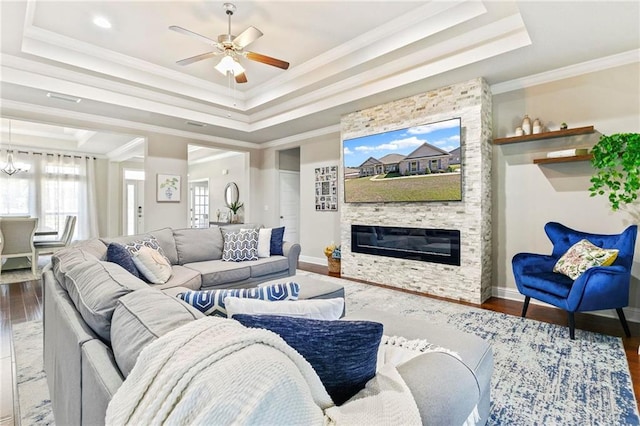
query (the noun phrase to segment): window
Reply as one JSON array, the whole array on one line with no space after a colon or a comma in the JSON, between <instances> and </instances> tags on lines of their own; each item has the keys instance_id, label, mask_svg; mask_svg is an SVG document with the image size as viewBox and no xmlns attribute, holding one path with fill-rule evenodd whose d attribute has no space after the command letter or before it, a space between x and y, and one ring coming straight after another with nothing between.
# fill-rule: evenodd
<instances>
[{"instance_id":1,"label":"window","mask_svg":"<svg viewBox=\"0 0 640 426\"><path fill-rule=\"evenodd\" d=\"M67 214L78 217L75 235L76 239L86 239L97 235L97 224L93 177L93 159L83 157L21 152L13 159L24 170L11 176L0 173L0 215L27 215L39 218L39 227L48 227L62 232ZM0 151L0 163L6 158L6 151Z\"/></svg>"}]
</instances>

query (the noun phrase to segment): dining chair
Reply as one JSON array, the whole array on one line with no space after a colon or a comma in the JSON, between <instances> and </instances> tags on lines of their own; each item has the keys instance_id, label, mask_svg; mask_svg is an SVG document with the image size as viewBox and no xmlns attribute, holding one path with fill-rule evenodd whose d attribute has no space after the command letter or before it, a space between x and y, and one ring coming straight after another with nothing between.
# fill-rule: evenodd
<instances>
[{"instance_id":1,"label":"dining chair","mask_svg":"<svg viewBox=\"0 0 640 426\"><path fill-rule=\"evenodd\" d=\"M33 242L36 250L36 257L38 257L42 254L52 254L70 245L74 233L77 217L75 216L67 216L65 222L65 226L59 240L47 240Z\"/></svg>"},{"instance_id":2,"label":"dining chair","mask_svg":"<svg viewBox=\"0 0 640 426\"><path fill-rule=\"evenodd\" d=\"M26 257L31 263L32 273L35 275L37 271L37 256L33 241L34 236L38 223L38 218L0 218L0 238L1 242L0 263L0 274L2 270L3 259Z\"/></svg>"}]
</instances>

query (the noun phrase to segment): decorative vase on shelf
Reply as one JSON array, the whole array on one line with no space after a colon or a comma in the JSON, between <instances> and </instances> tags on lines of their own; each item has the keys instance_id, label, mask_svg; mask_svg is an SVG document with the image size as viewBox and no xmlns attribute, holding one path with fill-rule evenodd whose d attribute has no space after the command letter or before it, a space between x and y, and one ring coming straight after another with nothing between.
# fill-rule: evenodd
<instances>
[{"instance_id":1,"label":"decorative vase on shelf","mask_svg":"<svg viewBox=\"0 0 640 426\"><path fill-rule=\"evenodd\" d=\"M517 127L515 130L515 136L523 136L524 132L523 134L523 129L521 127Z\"/></svg>"},{"instance_id":2,"label":"decorative vase on shelf","mask_svg":"<svg viewBox=\"0 0 640 426\"><path fill-rule=\"evenodd\" d=\"M524 134L526 135L530 135L531 133L531 121L527 114L525 115L522 122L522 129Z\"/></svg>"},{"instance_id":3,"label":"decorative vase on shelf","mask_svg":"<svg viewBox=\"0 0 640 426\"><path fill-rule=\"evenodd\" d=\"M542 133L542 126L540 120L537 118L536 118L533 123L533 134L537 134Z\"/></svg>"}]
</instances>

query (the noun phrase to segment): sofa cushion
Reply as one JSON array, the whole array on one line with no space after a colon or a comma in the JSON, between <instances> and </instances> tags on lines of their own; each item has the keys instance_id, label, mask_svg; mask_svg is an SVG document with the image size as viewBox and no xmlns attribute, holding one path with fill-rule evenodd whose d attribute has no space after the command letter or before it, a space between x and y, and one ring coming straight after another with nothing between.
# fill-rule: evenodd
<instances>
[{"instance_id":1,"label":"sofa cushion","mask_svg":"<svg viewBox=\"0 0 640 426\"><path fill-rule=\"evenodd\" d=\"M202 229L193 228L179 229L173 231L178 257L178 264L183 265L189 263L211 260L221 259L222 255L223 242L223 238L219 227L213 225L213 227Z\"/></svg>"},{"instance_id":2,"label":"sofa cushion","mask_svg":"<svg viewBox=\"0 0 640 426\"><path fill-rule=\"evenodd\" d=\"M154 284L163 284L169 279L172 273L172 268L167 258L158 251L143 245L132 256L134 264L147 281Z\"/></svg>"},{"instance_id":3,"label":"sofa cushion","mask_svg":"<svg viewBox=\"0 0 640 426\"><path fill-rule=\"evenodd\" d=\"M139 272L133 260L131 253L122 245L118 243L110 243L107 249L107 254L106 261L118 264L125 269L125 270L138 278L140 277Z\"/></svg>"},{"instance_id":4,"label":"sofa cushion","mask_svg":"<svg viewBox=\"0 0 640 426\"><path fill-rule=\"evenodd\" d=\"M200 273L184 266L177 265L173 265L171 277L164 283L160 284L150 284L150 287L161 290L177 287L184 287L193 290L200 290L202 281Z\"/></svg>"},{"instance_id":5,"label":"sofa cushion","mask_svg":"<svg viewBox=\"0 0 640 426\"><path fill-rule=\"evenodd\" d=\"M226 289L195 291L189 291L176 295L181 299L207 315L212 315L226 317L227 313L224 300L228 297L247 298L274 301L297 300L299 291L299 287L297 283L287 282L259 288Z\"/></svg>"},{"instance_id":6,"label":"sofa cushion","mask_svg":"<svg viewBox=\"0 0 640 426\"><path fill-rule=\"evenodd\" d=\"M383 328L382 324L368 321L329 321L271 315L248 315L240 314L232 317L247 327L262 328L270 330L281 336L289 345L295 349L312 365L335 404L340 405L360 391L375 374L376 370L378 348L381 340Z\"/></svg>"},{"instance_id":7,"label":"sofa cushion","mask_svg":"<svg viewBox=\"0 0 640 426\"><path fill-rule=\"evenodd\" d=\"M282 256L271 256L271 257L247 262L250 268L250 273L251 277L259 277L276 273L286 271L288 271L289 266L288 259Z\"/></svg>"},{"instance_id":8,"label":"sofa cushion","mask_svg":"<svg viewBox=\"0 0 640 426\"><path fill-rule=\"evenodd\" d=\"M259 232L258 239L258 258L267 258L270 256L270 252L271 232L272 232L271 228L261 228L257 231Z\"/></svg>"},{"instance_id":9,"label":"sofa cushion","mask_svg":"<svg viewBox=\"0 0 640 426\"><path fill-rule=\"evenodd\" d=\"M235 282L249 279L251 271L249 265L245 263L227 262L219 260L211 260L202 262L190 263L183 266L196 271L201 274L201 285L203 288L210 287L214 287L226 284L231 284Z\"/></svg>"},{"instance_id":10,"label":"sofa cushion","mask_svg":"<svg viewBox=\"0 0 640 426\"><path fill-rule=\"evenodd\" d=\"M113 242L119 243L125 246L135 241L142 240L147 240L151 237L153 237L157 240L157 244L161 247L163 253L172 265L178 264L177 253L173 236L173 232L171 228L162 228L164 229L155 230L148 233L125 236L121 236L110 238L99 238L103 243L107 245Z\"/></svg>"},{"instance_id":11,"label":"sofa cushion","mask_svg":"<svg viewBox=\"0 0 640 426\"><path fill-rule=\"evenodd\" d=\"M257 260L258 258L257 251L258 247L258 234L257 230L251 229L246 229L233 232L224 231L222 232L224 240L222 256L222 260L235 262Z\"/></svg>"},{"instance_id":12,"label":"sofa cushion","mask_svg":"<svg viewBox=\"0 0 640 426\"><path fill-rule=\"evenodd\" d=\"M83 318L96 334L104 340L109 343L111 318L118 299L122 296L135 290L149 288L146 284L126 271L118 265L105 261L89 260L77 264L67 273L65 278L67 290L72 301Z\"/></svg>"},{"instance_id":13,"label":"sofa cushion","mask_svg":"<svg viewBox=\"0 0 640 426\"><path fill-rule=\"evenodd\" d=\"M274 302L254 299L231 297L226 297L224 301L228 317L232 317L237 314L277 315L298 317L322 320L335 320L340 319L344 310L344 298L308 300L280 301Z\"/></svg>"},{"instance_id":14,"label":"sofa cushion","mask_svg":"<svg viewBox=\"0 0 640 426\"><path fill-rule=\"evenodd\" d=\"M272 228L271 232L270 251L270 255L283 255L283 242L285 227L284 226L276 228Z\"/></svg>"},{"instance_id":15,"label":"sofa cushion","mask_svg":"<svg viewBox=\"0 0 640 426\"><path fill-rule=\"evenodd\" d=\"M57 252L52 255L51 260L54 274L58 282L65 288L66 288L65 276L72 268L81 263L91 260L96 261L100 259L90 252L92 251L85 250L83 245L75 245ZM100 244L104 247L103 243L97 242Z\"/></svg>"},{"instance_id":16,"label":"sofa cushion","mask_svg":"<svg viewBox=\"0 0 640 426\"><path fill-rule=\"evenodd\" d=\"M202 313L178 299L165 294L155 289L148 288L135 291L120 298L114 311L110 329L111 343L115 359L125 378L133 367L140 352L149 344L156 340L161 336L188 322L204 317Z\"/></svg>"}]
</instances>

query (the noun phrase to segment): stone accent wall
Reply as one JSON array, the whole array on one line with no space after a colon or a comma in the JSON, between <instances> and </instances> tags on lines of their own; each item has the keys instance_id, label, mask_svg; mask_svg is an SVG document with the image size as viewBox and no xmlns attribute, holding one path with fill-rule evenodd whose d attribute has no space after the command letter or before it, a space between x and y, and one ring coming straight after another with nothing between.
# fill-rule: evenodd
<instances>
[{"instance_id":1,"label":"stone accent wall","mask_svg":"<svg viewBox=\"0 0 640 426\"><path fill-rule=\"evenodd\" d=\"M341 122L342 140L460 117L462 125L461 144L463 172L462 202L388 203L359 204L355 203L342 203L341 211L342 276L349 277L473 303L481 303L491 296L491 144L492 134L490 89L484 79L479 78L470 81L445 87L343 116ZM430 228L459 229L461 233L461 267L376 256L351 252L351 224L399 226Z\"/></svg>"}]
</instances>

